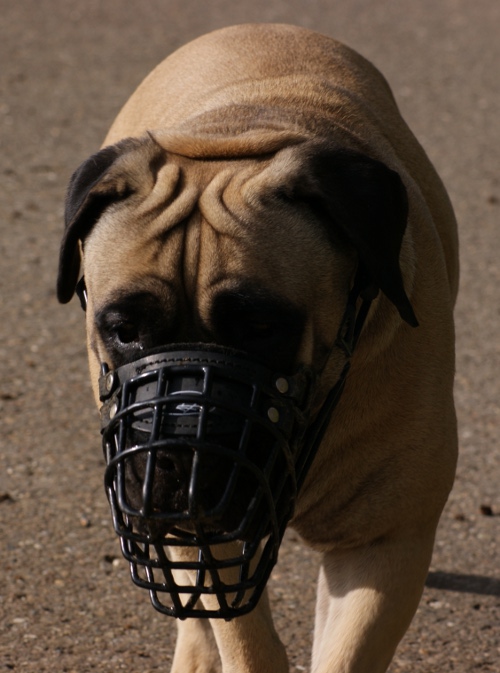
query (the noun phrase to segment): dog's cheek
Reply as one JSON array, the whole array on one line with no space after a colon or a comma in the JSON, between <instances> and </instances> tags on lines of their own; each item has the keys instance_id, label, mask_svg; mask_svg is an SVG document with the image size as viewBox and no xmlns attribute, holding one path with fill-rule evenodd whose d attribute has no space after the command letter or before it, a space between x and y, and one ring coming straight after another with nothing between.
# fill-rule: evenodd
<instances>
[{"instance_id":1,"label":"dog's cheek","mask_svg":"<svg viewBox=\"0 0 500 673\"><path fill-rule=\"evenodd\" d=\"M95 402L98 408L100 408L101 404L99 396L99 380L101 364L102 360L100 359L99 350L103 350L102 346L99 345L99 340L95 332L92 328L87 327L87 344L88 362L91 384Z\"/></svg>"}]
</instances>

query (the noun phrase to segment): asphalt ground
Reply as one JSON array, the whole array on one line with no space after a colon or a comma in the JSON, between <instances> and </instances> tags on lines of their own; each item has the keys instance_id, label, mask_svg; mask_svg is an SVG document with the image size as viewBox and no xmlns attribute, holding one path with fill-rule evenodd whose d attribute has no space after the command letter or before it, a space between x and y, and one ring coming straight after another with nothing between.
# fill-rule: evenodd
<instances>
[{"instance_id":1,"label":"asphalt ground","mask_svg":"<svg viewBox=\"0 0 500 673\"><path fill-rule=\"evenodd\" d=\"M256 0L239 3L234 0L101 0L0 0L0 515L0 670L28 673L63 672L169 671L175 633L174 621L153 611L146 593L132 586L112 528L102 484L103 470L98 425L87 376L83 316L76 300L64 308L56 303L54 285L66 182L77 165L100 146L106 131L124 101L153 66L181 44L205 32L229 24L253 21L298 23L343 40L374 62L390 80L403 114L435 164L449 190L459 220L461 243L461 291L457 308L457 366L456 393L461 451L456 483L440 525L431 571L418 613L396 655L390 673L500 672L500 458L499 454L500 296L499 160L500 148L500 3L496 0L307 0ZM317 560L291 533L282 547L280 561L270 584L278 628L288 648L291 671L308 671Z\"/></svg>"}]
</instances>

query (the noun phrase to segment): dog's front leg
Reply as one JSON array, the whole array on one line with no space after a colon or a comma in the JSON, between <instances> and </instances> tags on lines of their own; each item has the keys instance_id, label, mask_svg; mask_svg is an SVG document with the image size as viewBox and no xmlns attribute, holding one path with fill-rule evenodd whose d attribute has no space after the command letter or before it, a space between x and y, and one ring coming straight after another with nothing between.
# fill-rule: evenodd
<instances>
[{"instance_id":1,"label":"dog's front leg","mask_svg":"<svg viewBox=\"0 0 500 673\"><path fill-rule=\"evenodd\" d=\"M171 673L218 673L221 669L223 673L287 673L289 669L286 651L275 630L266 589L258 602L250 614L227 621L220 619L189 619L178 623L178 636ZM217 596L207 593L199 600L206 610L217 610L219 606ZM234 584L237 580L237 569L226 568L220 571L222 581L228 585ZM218 549L217 554L219 558L225 555L232 557L239 553L239 545L235 543ZM178 559L188 560L192 550L171 549L171 553ZM186 571L176 571L179 583L194 581L193 577Z\"/></svg>"},{"instance_id":2,"label":"dog's front leg","mask_svg":"<svg viewBox=\"0 0 500 673\"><path fill-rule=\"evenodd\" d=\"M259 603L251 613L228 622L221 620L188 619L178 623L178 636L171 673L219 673L222 669L222 673L288 673L288 662L284 647L275 631L267 597L265 592Z\"/></svg>"},{"instance_id":3,"label":"dog's front leg","mask_svg":"<svg viewBox=\"0 0 500 673\"><path fill-rule=\"evenodd\" d=\"M383 673L389 665L398 644L407 629L418 606L431 558L435 528L433 524L425 531L405 531L404 535L374 542L362 548L337 551L324 555L319 578L313 653L312 673Z\"/></svg>"},{"instance_id":4,"label":"dog's front leg","mask_svg":"<svg viewBox=\"0 0 500 673\"><path fill-rule=\"evenodd\" d=\"M171 673L221 673L221 664L216 643L213 634L210 622L205 619L188 619L184 621L177 620L178 633Z\"/></svg>"},{"instance_id":5,"label":"dog's front leg","mask_svg":"<svg viewBox=\"0 0 500 673\"><path fill-rule=\"evenodd\" d=\"M236 618L229 622L221 620L212 620L212 626L222 662L222 673L287 673L289 669L286 651L275 630L266 590L255 609L245 616Z\"/></svg>"}]
</instances>

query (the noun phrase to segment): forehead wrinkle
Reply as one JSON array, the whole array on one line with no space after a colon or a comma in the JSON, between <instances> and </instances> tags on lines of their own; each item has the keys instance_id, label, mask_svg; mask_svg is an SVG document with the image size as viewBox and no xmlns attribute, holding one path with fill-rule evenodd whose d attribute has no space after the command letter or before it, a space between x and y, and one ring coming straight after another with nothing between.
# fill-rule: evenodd
<instances>
[{"instance_id":1,"label":"forehead wrinkle","mask_svg":"<svg viewBox=\"0 0 500 673\"><path fill-rule=\"evenodd\" d=\"M201 214L197 209L189 219L184 223L182 239L180 244L179 267L179 279L186 299L188 302L190 297L194 303L197 295L197 280L199 276L201 239Z\"/></svg>"},{"instance_id":2,"label":"forehead wrinkle","mask_svg":"<svg viewBox=\"0 0 500 673\"><path fill-rule=\"evenodd\" d=\"M196 208L199 195L199 190L194 184L185 186L174 199L166 208L162 207L160 211L156 216L152 218L148 224L148 237L152 239L157 239L163 242L168 235L178 226L186 222Z\"/></svg>"},{"instance_id":3,"label":"forehead wrinkle","mask_svg":"<svg viewBox=\"0 0 500 673\"><path fill-rule=\"evenodd\" d=\"M255 174L255 165L250 165L245 169L240 165L236 172L234 165L217 173L199 197L199 207L205 221L218 233L233 236L241 236L244 232L243 221L229 203L236 200L230 197L232 192L240 193L243 184Z\"/></svg>"},{"instance_id":4,"label":"forehead wrinkle","mask_svg":"<svg viewBox=\"0 0 500 673\"><path fill-rule=\"evenodd\" d=\"M166 206L177 198L182 181L182 172L180 166L175 163L166 163L156 172L154 183L151 189L137 210L137 216L139 217L156 215L160 209L164 210Z\"/></svg>"}]
</instances>

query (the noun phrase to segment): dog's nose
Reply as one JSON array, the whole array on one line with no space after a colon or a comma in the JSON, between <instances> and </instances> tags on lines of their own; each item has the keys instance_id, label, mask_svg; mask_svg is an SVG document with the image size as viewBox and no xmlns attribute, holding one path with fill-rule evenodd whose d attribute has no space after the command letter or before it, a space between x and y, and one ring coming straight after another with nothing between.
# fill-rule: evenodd
<instances>
[{"instance_id":1,"label":"dog's nose","mask_svg":"<svg viewBox=\"0 0 500 673\"><path fill-rule=\"evenodd\" d=\"M178 456L169 455L167 456L159 456L156 463L158 468L163 471L171 473L176 473L180 475L182 472L184 467L182 459Z\"/></svg>"},{"instance_id":2,"label":"dog's nose","mask_svg":"<svg viewBox=\"0 0 500 673\"><path fill-rule=\"evenodd\" d=\"M182 449L160 450L156 451L155 467L160 473L166 477L174 478L178 478L179 482L188 480L192 468L193 450L189 448L183 447Z\"/></svg>"}]
</instances>

